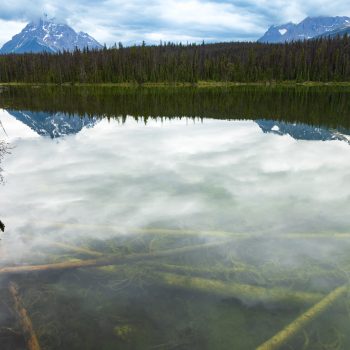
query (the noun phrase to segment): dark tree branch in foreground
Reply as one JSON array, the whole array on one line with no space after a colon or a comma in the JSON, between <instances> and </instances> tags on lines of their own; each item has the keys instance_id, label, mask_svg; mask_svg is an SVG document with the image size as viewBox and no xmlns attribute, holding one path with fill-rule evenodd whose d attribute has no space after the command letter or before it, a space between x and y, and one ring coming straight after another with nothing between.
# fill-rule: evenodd
<instances>
[{"instance_id":1,"label":"dark tree branch in foreground","mask_svg":"<svg viewBox=\"0 0 350 350\"><path fill-rule=\"evenodd\" d=\"M0 140L0 164L5 154L9 154L8 148L9 150L9 145L4 141ZM0 184L4 181L2 173L3 170L0 166Z\"/></svg>"},{"instance_id":2,"label":"dark tree branch in foreground","mask_svg":"<svg viewBox=\"0 0 350 350\"><path fill-rule=\"evenodd\" d=\"M0 162L3 159L4 155L8 153L8 144L5 142L0 140ZM0 221L0 229L3 233L5 229L5 226L1 220ZM2 172L2 168L0 166L0 183L3 182L3 177L1 173Z\"/></svg>"}]
</instances>

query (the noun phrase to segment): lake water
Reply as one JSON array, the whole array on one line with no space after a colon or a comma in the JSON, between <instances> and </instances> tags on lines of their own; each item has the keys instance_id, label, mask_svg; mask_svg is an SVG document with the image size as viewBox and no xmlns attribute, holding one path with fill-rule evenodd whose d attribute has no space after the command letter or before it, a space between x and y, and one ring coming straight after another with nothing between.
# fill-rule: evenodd
<instances>
[{"instance_id":1,"label":"lake water","mask_svg":"<svg viewBox=\"0 0 350 350\"><path fill-rule=\"evenodd\" d=\"M4 183L0 188L1 203L0 217L7 227L1 239L0 284L0 349L25 349L24 333L14 313L8 285L11 281L17 283L21 302L31 318L41 349L256 349L291 324L273 345L268 344L260 349L350 349L349 331L350 303L347 292L338 288L347 285L350 274L350 91L346 88L258 88L182 89L50 88L3 88L0 94L0 139L8 142L10 154L6 154L1 164ZM307 311L307 321L293 322ZM42 266L41 271L34 271L34 265Z\"/></svg>"}]
</instances>

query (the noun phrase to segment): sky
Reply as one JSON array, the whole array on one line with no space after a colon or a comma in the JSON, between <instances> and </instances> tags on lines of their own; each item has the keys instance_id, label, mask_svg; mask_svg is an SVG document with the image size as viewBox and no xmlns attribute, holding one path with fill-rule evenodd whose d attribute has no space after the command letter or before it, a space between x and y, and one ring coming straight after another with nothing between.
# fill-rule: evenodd
<instances>
[{"instance_id":1,"label":"sky","mask_svg":"<svg viewBox=\"0 0 350 350\"><path fill-rule=\"evenodd\" d=\"M298 22L307 16L330 15L350 16L350 2L346 0L293 0L288 1L282 0L113 0L72 0L68 1L40 0L13 0L0 2L0 46L23 28L28 21L39 18L45 13L50 17L56 17L57 21L63 21L72 26L75 30L87 32L101 42L108 46L119 42L128 45L145 41L149 43L158 43L162 41L186 42L215 41L256 40L273 24L282 24L290 21Z\"/></svg>"}]
</instances>

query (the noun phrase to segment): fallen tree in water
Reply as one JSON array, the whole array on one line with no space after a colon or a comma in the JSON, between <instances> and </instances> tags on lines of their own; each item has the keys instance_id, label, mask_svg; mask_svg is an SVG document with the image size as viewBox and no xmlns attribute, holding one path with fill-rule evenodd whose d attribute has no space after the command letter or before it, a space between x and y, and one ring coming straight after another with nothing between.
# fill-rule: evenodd
<instances>
[{"instance_id":1,"label":"fallen tree in water","mask_svg":"<svg viewBox=\"0 0 350 350\"><path fill-rule=\"evenodd\" d=\"M61 228L70 228L76 230L95 230L112 231L122 235L128 234L147 235L181 236L207 237L218 238L218 237L230 239L269 239L292 240L296 239L300 240L319 239L339 239L350 240L350 233L326 232L322 233L316 232L301 233L297 232L278 233L240 232L217 230L186 229L174 228L146 227L147 228L127 227L121 230L120 226L113 225L74 223L43 221L36 221L35 224L38 225Z\"/></svg>"},{"instance_id":2,"label":"fallen tree in water","mask_svg":"<svg viewBox=\"0 0 350 350\"><path fill-rule=\"evenodd\" d=\"M132 273L136 269L144 271L142 275L145 279L153 282L190 290L228 297L235 297L248 302L279 302L300 303L311 303L316 302L321 299L323 295L318 293L294 291L289 289L276 287L269 288L243 283L220 281L222 280L189 276L172 273L173 271L179 270L178 272L188 273L192 268L180 267L175 267L171 265L161 264L158 266L154 262L148 265L144 265L145 260L146 261L195 251L220 247L232 241L223 241L219 242L202 244L162 251L147 253L130 254L125 256L109 256L100 259L74 260L57 263L38 265L30 265L6 267L0 269L0 274L14 274L45 271L54 271L74 269L78 268L111 266L102 270L109 272L117 272ZM125 266L126 263L139 262L143 265L136 268L130 268ZM62 248L69 249L79 253L83 250L78 247L64 245ZM170 270L171 272L153 271L152 266L161 270ZM245 268L240 267L236 270L241 272ZM88 253L94 254L93 250Z\"/></svg>"},{"instance_id":3,"label":"fallen tree in water","mask_svg":"<svg viewBox=\"0 0 350 350\"><path fill-rule=\"evenodd\" d=\"M13 266L0 268L0 275L22 274L30 272L51 271L67 270L72 269L87 267L107 266L108 265L125 264L131 262L137 262L143 260L149 260L193 252L207 249L211 249L228 245L233 242L230 240L226 240L218 242L201 244L172 249L161 251L146 253L137 253L120 256L108 256L104 258L97 259L79 260L68 261L56 263L39 265L29 265Z\"/></svg>"},{"instance_id":4,"label":"fallen tree in water","mask_svg":"<svg viewBox=\"0 0 350 350\"><path fill-rule=\"evenodd\" d=\"M28 350L39 350L41 349L35 332L33 327L32 322L22 302L19 292L18 287L14 282L9 282L9 291L13 301L15 314L22 329L26 344Z\"/></svg>"},{"instance_id":5,"label":"fallen tree in water","mask_svg":"<svg viewBox=\"0 0 350 350\"><path fill-rule=\"evenodd\" d=\"M288 340L305 327L305 326L330 307L341 297L347 293L349 289L349 285L344 285L337 288L331 292L325 297L320 301L309 309L295 320L283 329L270 339L257 348L257 350L276 350L285 345Z\"/></svg>"},{"instance_id":6,"label":"fallen tree in water","mask_svg":"<svg viewBox=\"0 0 350 350\"><path fill-rule=\"evenodd\" d=\"M253 279L253 283L246 283L238 278L234 278L235 274L247 273L258 278L264 266L253 266L238 262L236 266L229 267L224 265L220 267L213 265L203 265L192 266L188 264L178 265L166 261L166 257L176 257L183 254L197 252L201 253L208 249L231 247L237 241L233 239L212 243L200 244L165 250L142 253L134 253L126 255L107 255L101 258L102 252L83 247L76 247L67 243L52 243L53 246L64 250L69 250L78 254L85 254L96 257L95 259L81 260L72 260L49 264L35 265L11 266L0 268L0 275L6 275L44 271L60 271L88 267L98 267L97 271L121 275L131 282L135 275L147 283L156 285L167 286L173 289L181 289L191 292L195 292L227 298L235 298L248 303L278 303L286 305L317 303L298 319L268 342L266 346L277 343L277 347L266 347L259 350L276 349L283 345L306 324L334 302L334 294L336 298L344 294L343 289L322 299L324 294L297 290L286 287L278 287L273 283L266 286L261 286L260 281ZM219 279L224 278L227 273L228 281ZM308 271L321 273L323 269L319 271ZM332 271L324 271L324 273L332 273ZM230 262L233 263L232 256ZM278 275L283 273L279 271ZM228 249L228 253L232 250Z\"/></svg>"},{"instance_id":7,"label":"fallen tree in water","mask_svg":"<svg viewBox=\"0 0 350 350\"><path fill-rule=\"evenodd\" d=\"M263 302L270 302L303 303L307 304L319 301L323 295L319 293L316 293L297 291L285 288L273 287L269 288L246 284L235 283L212 279L197 277L185 276L177 274L160 272L154 272L150 274L156 283L161 283L173 287L196 291L226 297L234 297L248 303Z\"/></svg>"},{"instance_id":8,"label":"fallen tree in water","mask_svg":"<svg viewBox=\"0 0 350 350\"><path fill-rule=\"evenodd\" d=\"M271 303L303 304L311 304L317 302L324 296L322 293L298 291L283 287L267 287L234 281L225 281L215 278L199 277L188 275L189 270L178 266L163 264L150 263L142 266L138 265L136 267L112 266L100 267L99 270L108 274L113 274L122 273L125 277L139 274L145 280L154 284L159 284L171 287L224 297L232 298L236 298L248 303ZM199 267L195 272L206 272L206 269L202 270ZM169 266L171 272L163 272L168 270ZM180 274L182 272L187 274L187 275ZM243 271L241 267L239 271Z\"/></svg>"}]
</instances>

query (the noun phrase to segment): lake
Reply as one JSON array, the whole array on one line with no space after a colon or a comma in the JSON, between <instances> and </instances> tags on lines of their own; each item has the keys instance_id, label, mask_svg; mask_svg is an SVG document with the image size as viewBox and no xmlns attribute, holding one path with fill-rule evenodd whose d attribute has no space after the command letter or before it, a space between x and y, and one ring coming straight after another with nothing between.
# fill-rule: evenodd
<instances>
[{"instance_id":1,"label":"lake","mask_svg":"<svg viewBox=\"0 0 350 350\"><path fill-rule=\"evenodd\" d=\"M7 227L0 240L0 348L15 350L25 348L28 337L17 317L10 285L15 285L22 308L26 310L41 349L262 349L350 349L349 325L350 305L348 290L350 269L350 89L345 87L283 87L179 88L35 87L2 87L0 94L0 139L8 143L8 151L1 163L3 183L0 187L1 204L0 218Z\"/></svg>"}]
</instances>

